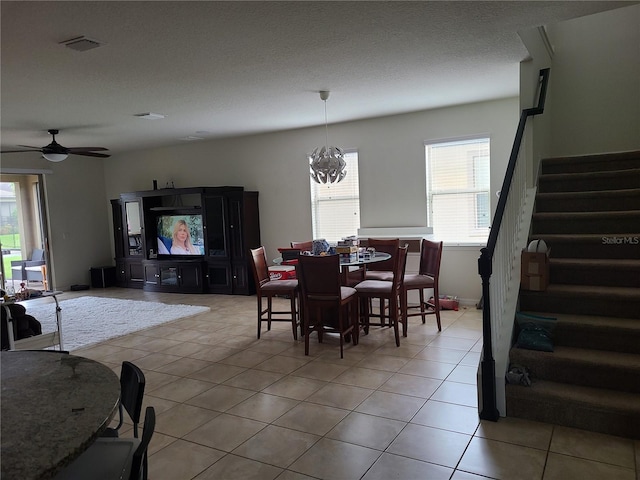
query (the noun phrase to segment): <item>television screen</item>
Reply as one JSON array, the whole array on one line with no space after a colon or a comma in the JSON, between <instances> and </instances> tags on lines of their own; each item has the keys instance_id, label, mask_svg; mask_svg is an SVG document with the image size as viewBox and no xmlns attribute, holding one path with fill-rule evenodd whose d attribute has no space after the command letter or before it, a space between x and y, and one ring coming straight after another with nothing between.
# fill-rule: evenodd
<instances>
[{"instance_id":1,"label":"television screen","mask_svg":"<svg viewBox=\"0 0 640 480\"><path fill-rule=\"evenodd\" d=\"M198 214L192 215L161 215L157 217L157 231L158 255L204 255L204 236L202 215Z\"/></svg>"}]
</instances>

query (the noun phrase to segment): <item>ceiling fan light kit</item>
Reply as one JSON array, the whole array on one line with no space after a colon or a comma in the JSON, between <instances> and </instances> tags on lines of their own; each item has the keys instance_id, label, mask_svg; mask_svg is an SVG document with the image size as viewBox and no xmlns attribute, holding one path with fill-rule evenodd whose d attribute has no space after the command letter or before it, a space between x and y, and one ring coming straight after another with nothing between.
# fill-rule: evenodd
<instances>
[{"instance_id":1,"label":"ceiling fan light kit","mask_svg":"<svg viewBox=\"0 0 640 480\"><path fill-rule=\"evenodd\" d=\"M328 137L328 128L326 102L329 96L330 91L319 91L320 97L324 102L325 116L325 129L326 141L325 146L316 148L308 157L310 164L310 176L315 182L324 184L329 183L337 183L344 179L346 175L346 163L343 152L340 148L333 146L329 146Z\"/></svg>"},{"instance_id":2,"label":"ceiling fan light kit","mask_svg":"<svg viewBox=\"0 0 640 480\"><path fill-rule=\"evenodd\" d=\"M68 157L68 154L60 153L43 153L42 156L49 161L54 162L60 162L64 160Z\"/></svg>"}]
</instances>

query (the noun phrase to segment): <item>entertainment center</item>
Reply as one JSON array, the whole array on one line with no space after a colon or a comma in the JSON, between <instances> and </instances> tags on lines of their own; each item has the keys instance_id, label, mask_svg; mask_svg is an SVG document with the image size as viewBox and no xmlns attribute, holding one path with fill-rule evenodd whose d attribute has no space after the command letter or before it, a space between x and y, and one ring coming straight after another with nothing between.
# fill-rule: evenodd
<instances>
[{"instance_id":1,"label":"entertainment center","mask_svg":"<svg viewBox=\"0 0 640 480\"><path fill-rule=\"evenodd\" d=\"M258 192L245 191L243 187L215 187L170 188L124 193L117 199L111 200L113 217L116 273L116 282L118 286L165 292L239 294L250 295L256 292L248 253L250 248L260 247Z\"/></svg>"}]
</instances>

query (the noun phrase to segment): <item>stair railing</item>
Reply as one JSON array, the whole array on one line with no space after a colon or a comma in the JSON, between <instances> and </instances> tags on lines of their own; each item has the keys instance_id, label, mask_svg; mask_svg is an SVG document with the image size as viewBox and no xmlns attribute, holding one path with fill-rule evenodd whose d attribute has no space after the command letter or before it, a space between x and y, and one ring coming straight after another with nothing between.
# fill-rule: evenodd
<instances>
[{"instance_id":1,"label":"stair railing","mask_svg":"<svg viewBox=\"0 0 640 480\"><path fill-rule=\"evenodd\" d=\"M550 69L546 68L539 71L539 84L538 103L536 107L522 110L511 153L499 197L497 208L491 226L487 246L481 249L481 254L478 260L478 270L482 280L483 336L483 347L481 365L481 392L482 406L479 418L497 422L499 416L496 399L496 372L495 355L501 359L508 354L514 317L506 314L504 306L508 304L507 297L512 292L514 264L519 258L518 243L527 190L526 179L526 162L517 162L528 117L543 113ZM490 289L490 280L494 271L496 280L494 288Z\"/></svg>"}]
</instances>

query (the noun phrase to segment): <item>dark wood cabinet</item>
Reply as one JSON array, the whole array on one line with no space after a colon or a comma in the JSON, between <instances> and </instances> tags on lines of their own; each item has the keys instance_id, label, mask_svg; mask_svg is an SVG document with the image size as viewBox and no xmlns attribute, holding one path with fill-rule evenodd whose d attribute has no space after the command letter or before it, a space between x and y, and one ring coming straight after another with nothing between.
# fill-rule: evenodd
<instances>
[{"instance_id":1,"label":"dark wood cabinet","mask_svg":"<svg viewBox=\"0 0 640 480\"><path fill-rule=\"evenodd\" d=\"M122 210L122 205L119 199L111 200L113 224L115 259L123 259L125 255L125 237L123 233L123 228L124 224Z\"/></svg>"},{"instance_id":2,"label":"dark wood cabinet","mask_svg":"<svg viewBox=\"0 0 640 480\"><path fill-rule=\"evenodd\" d=\"M254 294L255 288L249 260L249 249L260 247L258 192L247 192L241 187L196 187L181 189L168 189L126 193L112 201L114 228L114 245L116 264L116 281L119 286L138 288L154 291L193 293ZM202 223L202 233L198 232L198 247L202 254L191 257L171 254L170 247L163 244L172 241L159 233L161 218L167 216L196 217L198 225Z\"/></svg>"},{"instance_id":3,"label":"dark wood cabinet","mask_svg":"<svg viewBox=\"0 0 640 480\"><path fill-rule=\"evenodd\" d=\"M116 285L121 287L138 288L143 288L144 284L144 269L140 260L129 260L122 258L116 258Z\"/></svg>"},{"instance_id":4,"label":"dark wood cabinet","mask_svg":"<svg viewBox=\"0 0 640 480\"><path fill-rule=\"evenodd\" d=\"M204 284L203 277L203 266L204 262L187 262L145 261L143 266L144 270L144 288L148 290L155 291L190 293L202 293Z\"/></svg>"}]
</instances>

